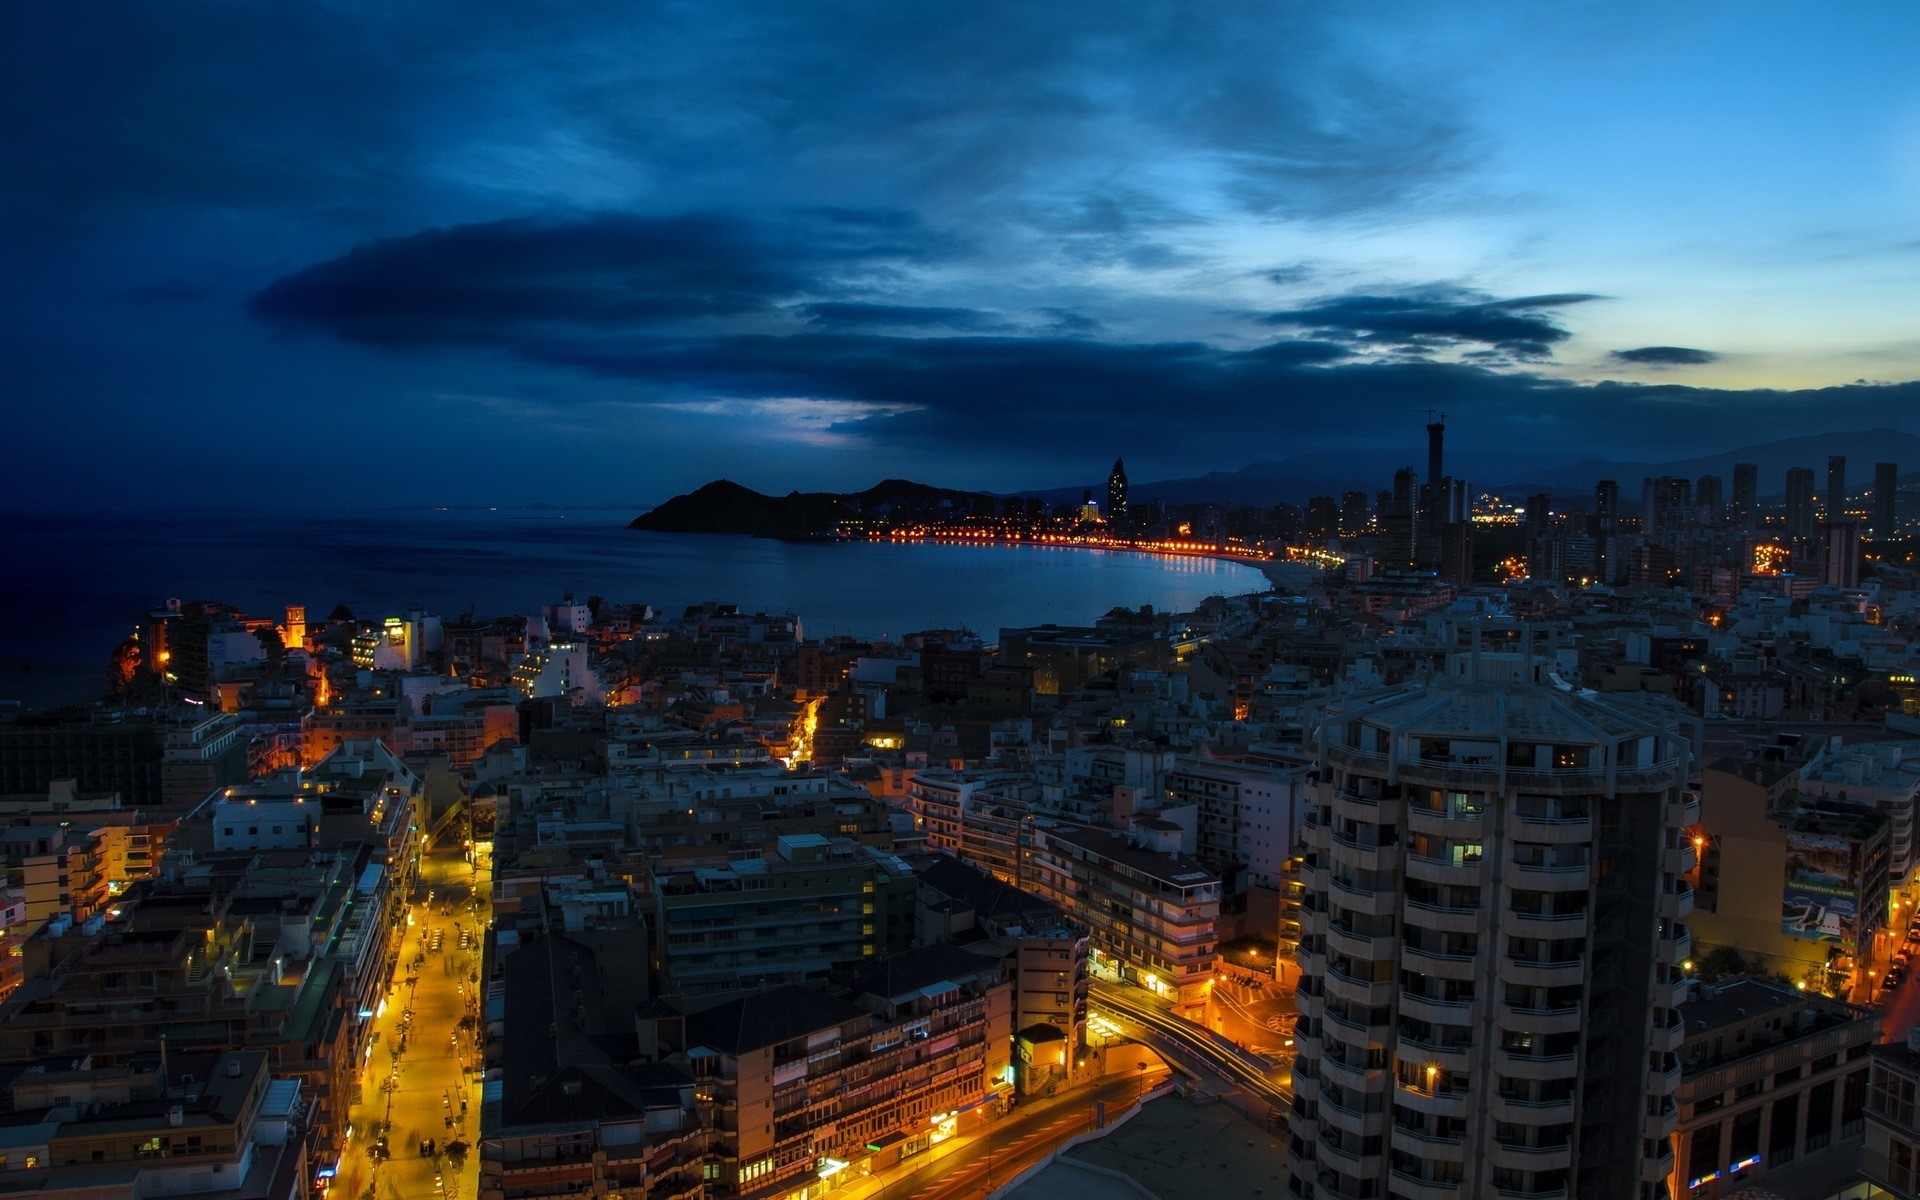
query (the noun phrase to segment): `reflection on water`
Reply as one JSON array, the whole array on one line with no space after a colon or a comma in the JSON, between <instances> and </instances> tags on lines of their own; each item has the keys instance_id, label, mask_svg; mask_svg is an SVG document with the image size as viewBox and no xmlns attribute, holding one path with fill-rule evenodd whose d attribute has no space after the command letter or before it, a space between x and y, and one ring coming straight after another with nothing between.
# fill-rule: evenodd
<instances>
[{"instance_id":1,"label":"reflection on water","mask_svg":"<svg viewBox=\"0 0 1920 1200\"><path fill-rule=\"evenodd\" d=\"M44 703L93 693L111 647L132 628L139 613L169 598L224 600L252 613L273 614L287 603L303 603L317 620L342 603L364 618L417 604L450 617L471 608L483 615L531 612L569 591L669 610L709 599L800 614L807 635L895 636L922 628L967 627L992 640L1002 626L1087 623L1116 605L1189 609L1207 596L1265 590L1265 578L1251 566L1214 560L1051 547L865 543L794 544L740 537L662 534L627 530L625 513L576 513L393 511L324 517L235 514L187 517L17 516L9 518L9 581L0 591L0 697Z\"/></svg>"}]
</instances>

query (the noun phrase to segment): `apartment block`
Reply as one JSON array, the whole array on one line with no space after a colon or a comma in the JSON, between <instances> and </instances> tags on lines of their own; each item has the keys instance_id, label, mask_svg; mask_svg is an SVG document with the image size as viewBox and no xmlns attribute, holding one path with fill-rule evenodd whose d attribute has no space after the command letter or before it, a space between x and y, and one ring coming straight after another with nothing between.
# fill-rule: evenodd
<instances>
[{"instance_id":1,"label":"apartment block","mask_svg":"<svg viewBox=\"0 0 1920 1200\"><path fill-rule=\"evenodd\" d=\"M933 946L863 968L838 990L792 985L742 997L684 1018L660 1013L641 1019L641 1042L692 1073L707 1126L714 1132L711 1188L747 1199L813 1196L822 1183L843 1172L882 1169L912 1158L955 1133L960 1114L1010 1094L1011 989L998 964L951 946Z\"/></svg>"},{"instance_id":2,"label":"apartment block","mask_svg":"<svg viewBox=\"0 0 1920 1200\"><path fill-rule=\"evenodd\" d=\"M655 868L652 876L661 994L689 1001L720 996L773 981L825 980L833 970L908 948L913 932L915 886L911 869L899 858L860 846L851 839L805 834L779 837L771 858L741 858L724 867Z\"/></svg>"},{"instance_id":3,"label":"apartment block","mask_svg":"<svg viewBox=\"0 0 1920 1200\"><path fill-rule=\"evenodd\" d=\"M162 1054L157 1046L152 1057L124 1068L101 1067L85 1056L0 1066L0 1146L0 1187L13 1193L113 1200L171 1196L219 1197L223 1200L298 1200L308 1195L305 1173L309 1136L298 1082L270 1077L266 1055L257 1051Z\"/></svg>"},{"instance_id":4,"label":"apartment block","mask_svg":"<svg viewBox=\"0 0 1920 1200\"><path fill-rule=\"evenodd\" d=\"M1669 1187L1675 1200L1699 1200L1731 1194L1750 1186L1794 1190L1768 1180L1790 1166L1803 1181L1810 1170L1823 1179L1842 1179L1859 1168L1869 1074L1867 1058L1879 1036L1878 1014L1769 979L1737 977L1699 986L1681 1010L1687 1033L1681 1048L1680 1121L1675 1133L1675 1170Z\"/></svg>"},{"instance_id":5,"label":"apartment block","mask_svg":"<svg viewBox=\"0 0 1920 1200\"><path fill-rule=\"evenodd\" d=\"M1311 738L1320 766L1316 808L1306 823L1291 1189L1302 1197L1604 1196L1662 1198L1671 1174L1690 936L1684 921L1692 895L1680 879L1694 864L1686 830L1698 813L1687 787L1693 753L1667 712L1544 683L1544 665L1525 654L1455 655L1444 677L1356 695L1328 705Z\"/></svg>"},{"instance_id":6,"label":"apartment block","mask_svg":"<svg viewBox=\"0 0 1920 1200\"><path fill-rule=\"evenodd\" d=\"M1105 970L1187 1007L1205 1003L1217 960L1215 926L1222 896L1219 876L1179 849L1181 830L1140 828L1132 832L1041 822L1033 855L1033 889L1089 931L1094 955Z\"/></svg>"}]
</instances>

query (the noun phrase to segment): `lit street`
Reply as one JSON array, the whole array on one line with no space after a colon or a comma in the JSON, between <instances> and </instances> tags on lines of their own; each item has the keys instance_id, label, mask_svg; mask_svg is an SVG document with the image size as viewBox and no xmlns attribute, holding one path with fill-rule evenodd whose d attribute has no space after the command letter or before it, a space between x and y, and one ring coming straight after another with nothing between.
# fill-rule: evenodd
<instances>
[{"instance_id":1,"label":"lit street","mask_svg":"<svg viewBox=\"0 0 1920 1200\"><path fill-rule=\"evenodd\" d=\"M997 1119L983 1115L967 1123L951 1148L936 1147L930 1154L908 1162L888 1172L849 1185L842 1191L848 1200L980 1200L1059 1148L1066 1140L1091 1129L1097 1115L1109 1123L1121 1116L1141 1095L1167 1080L1166 1071L1155 1069L1139 1075L1114 1075L1054 1098L1030 1102Z\"/></svg>"},{"instance_id":2,"label":"lit street","mask_svg":"<svg viewBox=\"0 0 1920 1200\"><path fill-rule=\"evenodd\" d=\"M487 909L487 857L481 856L477 873L463 858L458 844L429 851L423 860L417 900L408 908L408 922L392 987L373 1021L374 1031L363 1059L361 1098L351 1111L351 1132L331 1194L351 1200L419 1200L426 1197L471 1198L477 1194L480 1081L476 1038L482 1026L477 990Z\"/></svg>"}]
</instances>

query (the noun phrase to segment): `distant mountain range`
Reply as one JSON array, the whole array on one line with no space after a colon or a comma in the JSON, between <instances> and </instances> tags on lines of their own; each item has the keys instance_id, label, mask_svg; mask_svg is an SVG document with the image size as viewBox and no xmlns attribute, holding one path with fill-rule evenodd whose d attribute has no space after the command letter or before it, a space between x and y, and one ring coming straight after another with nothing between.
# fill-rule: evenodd
<instances>
[{"instance_id":1,"label":"distant mountain range","mask_svg":"<svg viewBox=\"0 0 1920 1200\"><path fill-rule=\"evenodd\" d=\"M1733 464L1748 461L1758 467L1761 497L1781 495L1787 470L1798 465L1815 469L1817 490L1825 490L1827 458L1836 454L1848 458L1848 488L1853 493L1870 487L1875 462L1889 461L1901 464L1903 480L1920 472L1920 436L1889 428L1788 438L1685 459L1650 462L1587 459L1554 469L1527 470L1525 476L1482 480L1470 471L1466 474L1477 489L1522 496L1545 491L1557 499L1590 496L1599 479L1616 479L1629 506L1637 504L1641 479L1669 475L1695 479L1708 474L1720 476L1730 490ZM1409 465L1424 472L1424 450L1418 452L1298 455L1189 478L1131 483L1130 494L1137 502L1158 498L1174 505L1208 502L1227 505L1264 507L1283 502L1302 503L1316 495L1338 496L1342 491L1361 490L1371 494L1390 487L1394 471ZM1025 492L1052 504L1076 502L1088 488L1104 500L1105 479L1095 483Z\"/></svg>"},{"instance_id":2,"label":"distant mountain range","mask_svg":"<svg viewBox=\"0 0 1920 1200\"><path fill-rule=\"evenodd\" d=\"M1802 465L1816 471L1816 490L1825 491L1828 456L1846 456L1851 494L1870 488L1875 462L1901 463L1903 483L1920 477L1920 436L1888 429L1789 438L1686 459L1646 462L1587 459L1560 468L1531 472L1531 479L1487 482L1469 478L1476 488L1518 498L1546 491L1557 502L1590 500L1597 480L1618 480L1626 507L1637 507L1641 479L1665 475L1694 479L1718 474L1729 491L1734 463L1756 464L1762 498L1782 494L1787 469ZM883 515L896 519L937 519L967 514L999 498L992 493L942 488L891 478L859 493L798 492L769 496L728 480L718 480L667 501L629 523L631 528L670 532L743 533L783 539L821 536L842 520ZM1173 505L1201 503L1263 507L1355 490L1373 493L1390 485L1394 470L1411 464L1406 455L1300 455L1191 478L1134 483L1129 490L1136 503L1157 498ZM1016 492L1052 504L1072 504L1088 493L1105 505L1105 479L1096 484Z\"/></svg>"}]
</instances>

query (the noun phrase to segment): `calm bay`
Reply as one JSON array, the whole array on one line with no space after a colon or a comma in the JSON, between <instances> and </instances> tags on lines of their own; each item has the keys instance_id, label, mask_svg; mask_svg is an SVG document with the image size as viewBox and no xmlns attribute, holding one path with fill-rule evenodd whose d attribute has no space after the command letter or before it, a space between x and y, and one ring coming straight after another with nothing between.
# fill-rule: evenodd
<instances>
[{"instance_id":1,"label":"calm bay","mask_svg":"<svg viewBox=\"0 0 1920 1200\"><path fill-rule=\"evenodd\" d=\"M991 642L1002 627L1043 623L1084 624L1117 605L1184 610L1206 597L1266 590L1266 578L1252 566L1226 561L1066 548L866 543L788 543L743 537L654 533L625 529L630 512L523 510L402 510L324 515L201 514L128 516L19 514L10 517L5 587L0 588L0 697L36 705L88 698L98 689L109 653L145 610L172 598L221 600L258 615L277 615L287 603L305 604L314 621L342 603L362 618L418 606L443 615L529 613L569 592L674 612L688 604L717 600L749 609L798 613L809 637L843 634L879 639L927 628L969 628Z\"/></svg>"}]
</instances>

